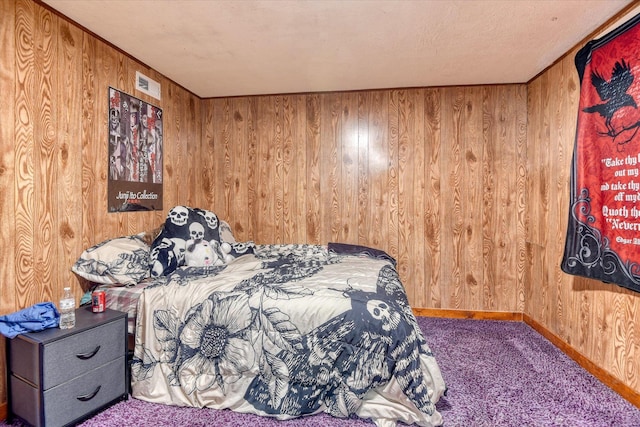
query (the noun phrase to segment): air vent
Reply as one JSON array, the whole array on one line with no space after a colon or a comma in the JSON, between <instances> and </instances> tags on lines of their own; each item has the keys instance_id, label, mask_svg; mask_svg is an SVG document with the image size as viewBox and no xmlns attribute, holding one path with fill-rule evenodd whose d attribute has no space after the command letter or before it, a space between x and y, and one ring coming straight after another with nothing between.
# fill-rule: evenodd
<instances>
[{"instance_id":1,"label":"air vent","mask_svg":"<svg viewBox=\"0 0 640 427\"><path fill-rule=\"evenodd\" d=\"M136 89L142 92L159 100L161 99L161 85L157 82L137 71L136 72Z\"/></svg>"}]
</instances>

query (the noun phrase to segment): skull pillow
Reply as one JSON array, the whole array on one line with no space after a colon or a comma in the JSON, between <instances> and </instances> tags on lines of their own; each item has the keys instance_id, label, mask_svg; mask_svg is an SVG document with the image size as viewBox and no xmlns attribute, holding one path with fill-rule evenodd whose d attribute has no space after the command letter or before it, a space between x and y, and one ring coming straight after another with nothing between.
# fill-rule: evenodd
<instances>
[{"instance_id":1,"label":"skull pillow","mask_svg":"<svg viewBox=\"0 0 640 427\"><path fill-rule=\"evenodd\" d=\"M169 221L176 226L180 227L186 225L189 218L189 208L182 206L176 206L169 211L168 216L168 221Z\"/></svg>"},{"instance_id":2,"label":"skull pillow","mask_svg":"<svg viewBox=\"0 0 640 427\"><path fill-rule=\"evenodd\" d=\"M161 233L155 239L151 247L151 273L153 277L169 274L179 267L185 264L185 242L189 240L195 241L220 242L219 221L215 213L206 210L184 206L175 206L169 211ZM168 240L175 242L182 242L171 246L161 243Z\"/></svg>"}]
</instances>

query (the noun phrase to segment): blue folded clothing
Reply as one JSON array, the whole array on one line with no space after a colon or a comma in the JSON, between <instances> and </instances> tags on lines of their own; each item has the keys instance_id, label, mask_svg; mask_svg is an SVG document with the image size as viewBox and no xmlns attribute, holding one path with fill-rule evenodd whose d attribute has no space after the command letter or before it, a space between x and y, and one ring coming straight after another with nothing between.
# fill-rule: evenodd
<instances>
[{"instance_id":1,"label":"blue folded clothing","mask_svg":"<svg viewBox=\"0 0 640 427\"><path fill-rule=\"evenodd\" d=\"M18 335L23 333L40 331L49 328L53 328L59 326L59 313L53 303L49 302L38 303L14 313L8 314L0 317L0 333L9 338L13 338Z\"/></svg>"}]
</instances>

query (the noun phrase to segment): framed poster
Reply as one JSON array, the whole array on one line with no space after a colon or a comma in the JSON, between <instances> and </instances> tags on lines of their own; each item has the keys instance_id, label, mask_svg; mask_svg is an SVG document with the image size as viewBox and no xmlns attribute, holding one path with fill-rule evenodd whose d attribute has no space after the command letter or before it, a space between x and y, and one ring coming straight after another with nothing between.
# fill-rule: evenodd
<instances>
[{"instance_id":1,"label":"framed poster","mask_svg":"<svg viewBox=\"0 0 640 427\"><path fill-rule=\"evenodd\" d=\"M123 92L109 87L109 118L108 195L108 212L119 212L149 210L162 210L163 204L162 196L163 174L163 117L161 109Z\"/></svg>"}]
</instances>

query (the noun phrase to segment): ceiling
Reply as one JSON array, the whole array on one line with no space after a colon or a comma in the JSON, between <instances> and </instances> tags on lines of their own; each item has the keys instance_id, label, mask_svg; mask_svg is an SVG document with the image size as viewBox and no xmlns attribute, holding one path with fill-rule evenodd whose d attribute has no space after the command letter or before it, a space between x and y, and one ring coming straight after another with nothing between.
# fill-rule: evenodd
<instances>
[{"instance_id":1,"label":"ceiling","mask_svg":"<svg viewBox=\"0 0 640 427\"><path fill-rule=\"evenodd\" d=\"M273 94L408 87L422 87L527 82L588 36L634 0L41 0L47 5L202 98L244 95Z\"/></svg>"}]
</instances>

